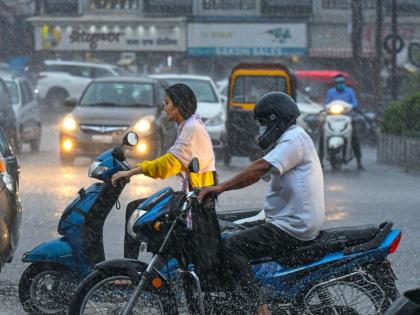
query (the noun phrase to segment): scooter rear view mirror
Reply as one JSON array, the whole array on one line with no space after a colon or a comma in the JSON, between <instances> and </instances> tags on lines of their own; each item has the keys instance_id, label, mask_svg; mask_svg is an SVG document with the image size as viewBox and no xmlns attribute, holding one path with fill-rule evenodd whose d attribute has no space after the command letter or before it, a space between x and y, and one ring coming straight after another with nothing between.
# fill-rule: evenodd
<instances>
[{"instance_id":1,"label":"scooter rear view mirror","mask_svg":"<svg viewBox=\"0 0 420 315\"><path fill-rule=\"evenodd\" d=\"M199 166L199 162L198 157L197 159L196 157L192 159L188 165L188 168L189 172L196 173L198 173L200 168Z\"/></svg>"},{"instance_id":2,"label":"scooter rear view mirror","mask_svg":"<svg viewBox=\"0 0 420 315\"><path fill-rule=\"evenodd\" d=\"M131 131L124 135L122 142L124 144L122 145L134 146L138 144L138 135L134 132Z\"/></svg>"}]
</instances>

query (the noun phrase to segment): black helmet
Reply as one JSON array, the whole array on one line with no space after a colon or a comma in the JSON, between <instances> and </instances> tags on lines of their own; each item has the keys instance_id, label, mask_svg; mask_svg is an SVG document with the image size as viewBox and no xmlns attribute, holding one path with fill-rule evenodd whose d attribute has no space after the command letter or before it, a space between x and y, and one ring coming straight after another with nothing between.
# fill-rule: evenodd
<instances>
[{"instance_id":1,"label":"black helmet","mask_svg":"<svg viewBox=\"0 0 420 315\"><path fill-rule=\"evenodd\" d=\"M263 132L257 140L258 145L264 150L268 148L272 144L292 125L296 123L296 119L301 114L294 100L287 94L280 92L271 92L264 95L257 100L254 112L254 119L258 120L261 126L265 127Z\"/></svg>"}]
</instances>

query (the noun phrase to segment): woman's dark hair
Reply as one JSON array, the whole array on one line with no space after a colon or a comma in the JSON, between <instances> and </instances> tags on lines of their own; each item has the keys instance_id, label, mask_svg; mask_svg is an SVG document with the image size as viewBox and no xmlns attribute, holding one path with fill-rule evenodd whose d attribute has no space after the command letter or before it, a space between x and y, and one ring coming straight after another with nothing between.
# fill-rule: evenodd
<instances>
[{"instance_id":1,"label":"woman's dark hair","mask_svg":"<svg viewBox=\"0 0 420 315\"><path fill-rule=\"evenodd\" d=\"M171 99L175 106L179 108L182 116L186 119L192 116L195 112L197 108L197 102L196 97L194 93L191 88L187 85L182 83L178 83L168 87L165 91L168 97Z\"/></svg>"}]
</instances>

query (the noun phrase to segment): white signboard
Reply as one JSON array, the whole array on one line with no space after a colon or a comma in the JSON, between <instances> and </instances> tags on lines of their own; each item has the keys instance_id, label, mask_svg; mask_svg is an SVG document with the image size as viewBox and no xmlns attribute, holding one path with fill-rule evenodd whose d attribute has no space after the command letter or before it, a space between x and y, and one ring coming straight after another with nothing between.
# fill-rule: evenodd
<instances>
[{"instance_id":1,"label":"white signboard","mask_svg":"<svg viewBox=\"0 0 420 315\"><path fill-rule=\"evenodd\" d=\"M44 24L35 28L36 50L92 50L119 51L123 50L138 51L186 51L186 35L184 26L152 26L148 27L138 26L102 26L98 27L94 26L87 27L81 26Z\"/></svg>"},{"instance_id":2,"label":"white signboard","mask_svg":"<svg viewBox=\"0 0 420 315\"><path fill-rule=\"evenodd\" d=\"M305 23L219 23L215 24L201 23L193 23L188 25L188 54L193 55L230 55L261 56L300 55L306 54L307 50L307 29Z\"/></svg>"}]
</instances>

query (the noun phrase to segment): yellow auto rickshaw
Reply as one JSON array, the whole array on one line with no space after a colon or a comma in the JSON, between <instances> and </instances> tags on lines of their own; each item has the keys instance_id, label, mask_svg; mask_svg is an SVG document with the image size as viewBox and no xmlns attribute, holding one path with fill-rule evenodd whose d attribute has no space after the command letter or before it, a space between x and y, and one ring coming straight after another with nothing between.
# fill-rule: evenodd
<instances>
[{"instance_id":1,"label":"yellow auto rickshaw","mask_svg":"<svg viewBox=\"0 0 420 315\"><path fill-rule=\"evenodd\" d=\"M225 165L229 165L232 156L243 156L248 157L252 160L258 159L263 153L256 143L256 139L259 129L258 123L253 119L253 112L257 99L266 93L275 91L287 93L294 99L296 95L296 82L295 77L291 71L285 66L280 64L262 64L258 63L252 64L247 63L237 65L232 71L229 80L229 88L227 104L227 112L226 131L225 148L223 156Z\"/></svg>"}]
</instances>

